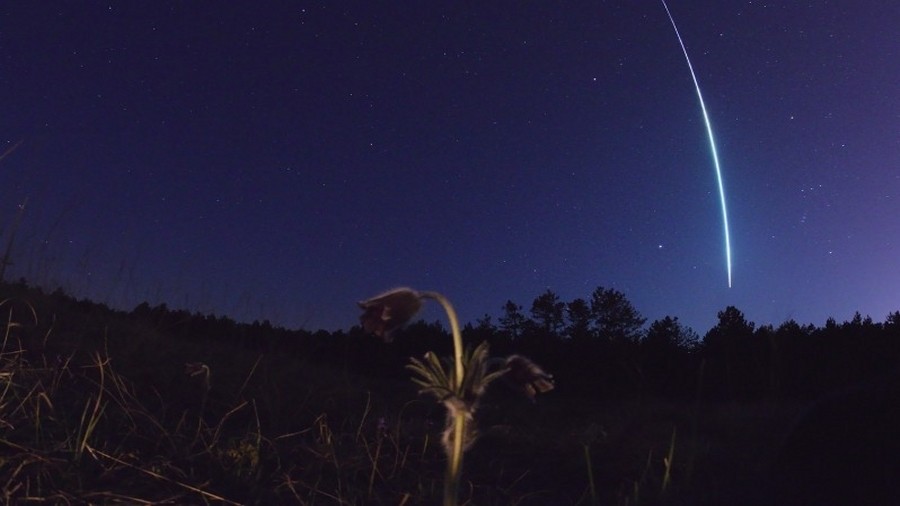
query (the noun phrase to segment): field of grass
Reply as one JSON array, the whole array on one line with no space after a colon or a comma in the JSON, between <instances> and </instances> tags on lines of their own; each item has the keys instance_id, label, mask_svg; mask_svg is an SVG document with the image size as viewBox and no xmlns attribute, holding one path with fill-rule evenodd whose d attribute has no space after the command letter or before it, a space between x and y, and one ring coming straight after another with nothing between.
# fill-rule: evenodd
<instances>
[{"instance_id":1,"label":"field of grass","mask_svg":"<svg viewBox=\"0 0 900 506\"><path fill-rule=\"evenodd\" d=\"M407 380L370 377L297 352L255 352L234 344L185 339L125 314L87 303L72 307L34 291L3 294L0 306L0 491L4 504L321 504L371 505L440 504L446 459L440 441L445 409L429 397L417 395L415 384ZM638 399L618 402L572 395L560 385L534 403L497 387L487 394L478 413L479 439L465 455L459 503L477 505L521 505L758 504L766 495L768 465L798 406L766 403L717 405Z\"/></svg>"}]
</instances>

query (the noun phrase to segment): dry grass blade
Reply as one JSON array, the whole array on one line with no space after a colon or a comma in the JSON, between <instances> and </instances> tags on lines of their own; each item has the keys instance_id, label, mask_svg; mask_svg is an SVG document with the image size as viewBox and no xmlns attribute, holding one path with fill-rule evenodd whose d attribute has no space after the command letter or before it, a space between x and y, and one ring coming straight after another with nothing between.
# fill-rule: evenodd
<instances>
[{"instance_id":1,"label":"dry grass blade","mask_svg":"<svg viewBox=\"0 0 900 506\"><path fill-rule=\"evenodd\" d=\"M245 401L228 411L220 420L215 429L212 439L207 446L207 450L211 450L216 444L219 438L224 425L225 421L229 418L234 414L244 408L249 403Z\"/></svg>"},{"instance_id":2,"label":"dry grass blade","mask_svg":"<svg viewBox=\"0 0 900 506\"><path fill-rule=\"evenodd\" d=\"M28 310L33 320L33 324L36 325L39 321L37 313L33 305L29 302L24 300L12 298L6 298L0 302L0 307L10 304L14 301L18 300L23 303ZM21 326L21 324L13 321L13 313L10 309L8 316L7 328L18 326Z\"/></svg>"},{"instance_id":3,"label":"dry grass blade","mask_svg":"<svg viewBox=\"0 0 900 506\"><path fill-rule=\"evenodd\" d=\"M219 501L225 504L241 506L241 503L238 503L188 484L178 481L155 472L135 465L99 450L86 445L85 448L92 456L98 456L116 463L136 470L151 477L171 483L183 488L201 495L205 498L211 500Z\"/></svg>"},{"instance_id":4,"label":"dry grass blade","mask_svg":"<svg viewBox=\"0 0 900 506\"><path fill-rule=\"evenodd\" d=\"M259 355L256 360L250 371L245 379L243 384L239 389L235 397L235 401L240 400L241 396L246 388L251 379L260 363L264 355Z\"/></svg>"},{"instance_id":5,"label":"dry grass blade","mask_svg":"<svg viewBox=\"0 0 900 506\"><path fill-rule=\"evenodd\" d=\"M105 389L105 368L109 362L108 358L104 359L100 356L99 352L95 352L94 361L100 375L99 386L97 394L93 401L93 408L88 416L88 409L91 403L90 398L83 411L79 428L79 434L77 438L78 445L75 452L76 459L80 458L88 444L88 441L100 420L106 404L103 400L103 396Z\"/></svg>"}]
</instances>

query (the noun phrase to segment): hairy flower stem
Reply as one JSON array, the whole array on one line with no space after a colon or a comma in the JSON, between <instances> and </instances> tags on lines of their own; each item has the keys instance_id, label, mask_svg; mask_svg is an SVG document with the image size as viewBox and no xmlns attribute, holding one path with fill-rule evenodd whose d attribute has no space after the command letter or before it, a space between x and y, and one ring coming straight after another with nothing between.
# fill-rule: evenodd
<instances>
[{"instance_id":1,"label":"hairy flower stem","mask_svg":"<svg viewBox=\"0 0 900 506\"><path fill-rule=\"evenodd\" d=\"M458 486L461 473L463 457L463 442L465 435L465 426L467 422L465 413L459 411L454 413L453 434L453 444L452 451L449 457L444 489L444 506L456 506L458 498ZM453 391L459 398L463 397L462 387L464 375L463 358L463 345L457 315L450 301L440 293L434 292L422 292L421 297L432 299L441 304L446 311L450 324L454 347L454 356L455 372L452 383Z\"/></svg>"}]
</instances>

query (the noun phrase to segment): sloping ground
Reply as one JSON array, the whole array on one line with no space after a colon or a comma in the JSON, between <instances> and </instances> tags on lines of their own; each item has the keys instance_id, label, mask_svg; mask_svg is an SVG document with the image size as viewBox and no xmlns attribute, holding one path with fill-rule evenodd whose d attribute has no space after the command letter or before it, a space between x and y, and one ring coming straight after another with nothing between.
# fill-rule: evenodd
<instances>
[{"instance_id":1,"label":"sloping ground","mask_svg":"<svg viewBox=\"0 0 900 506\"><path fill-rule=\"evenodd\" d=\"M436 504L441 496L444 460L439 440L444 420L443 409L429 398L418 397L411 381L369 378L346 368L323 365L316 355L253 352L236 344L191 339L106 307L4 286L0 355L0 472L0 491L5 503L37 501L80 503L365 504ZM478 415L481 439L465 457L462 498L470 504L756 504L768 495L770 463L797 407L766 404L711 406L650 400L613 402L571 396L563 384L533 404L500 388L490 393Z\"/></svg>"}]
</instances>

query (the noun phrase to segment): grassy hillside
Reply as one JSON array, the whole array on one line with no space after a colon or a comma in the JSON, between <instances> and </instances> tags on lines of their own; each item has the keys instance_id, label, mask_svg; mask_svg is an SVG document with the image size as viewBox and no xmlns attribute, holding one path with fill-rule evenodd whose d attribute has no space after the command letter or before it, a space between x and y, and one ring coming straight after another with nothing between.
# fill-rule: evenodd
<instances>
[{"instance_id":1,"label":"grassy hillside","mask_svg":"<svg viewBox=\"0 0 900 506\"><path fill-rule=\"evenodd\" d=\"M3 285L0 294L3 336L0 351L0 489L4 502L171 504L439 504L445 459L439 441L444 418L443 408L431 398L418 395L402 366L393 377L368 374L358 358L340 357L334 346L317 346L318 340L342 340L347 346L372 347L371 360L406 361L389 346L365 335L283 334L294 341L269 349L208 335L194 336L178 325L135 312L124 313L59 293L47 294L21 284ZM615 402L578 393L562 384L533 403L500 387L491 390L478 414L479 440L466 456L460 497L469 504L754 504L765 495L768 463L798 407L788 403L707 404L639 398ZM240 325L234 328L249 335L267 330Z\"/></svg>"}]
</instances>

